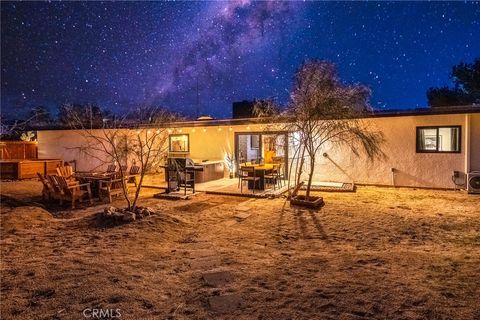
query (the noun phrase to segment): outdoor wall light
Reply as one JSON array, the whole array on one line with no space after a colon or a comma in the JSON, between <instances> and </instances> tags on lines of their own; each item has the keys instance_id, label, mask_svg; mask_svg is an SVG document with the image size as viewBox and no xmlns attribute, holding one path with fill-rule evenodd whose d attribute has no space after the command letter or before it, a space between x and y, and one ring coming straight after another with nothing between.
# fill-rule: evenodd
<instances>
[{"instance_id":1,"label":"outdoor wall light","mask_svg":"<svg viewBox=\"0 0 480 320\"><path fill-rule=\"evenodd\" d=\"M204 127L203 132L206 132L208 130L205 128Z\"/></svg>"},{"instance_id":2,"label":"outdoor wall light","mask_svg":"<svg viewBox=\"0 0 480 320\"><path fill-rule=\"evenodd\" d=\"M222 128L220 127L219 126L218 131L222 131Z\"/></svg>"},{"instance_id":3,"label":"outdoor wall light","mask_svg":"<svg viewBox=\"0 0 480 320\"><path fill-rule=\"evenodd\" d=\"M151 131L149 130L148 129L147 134L151 134Z\"/></svg>"},{"instance_id":4,"label":"outdoor wall light","mask_svg":"<svg viewBox=\"0 0 480 320\"><path fill-rule=\"evenodd\" d=\"M194 128L190 131L193 133L197 130Z\"/></svg>"},{"instance_id":5,"label":"outdoor wall light","mask_svg":"<svg viewBox=\"0 0 480 320\"><path fill-rule=\"evenodd\" d=\"M179 129L179 132L182 133L182 129Z\"/></svg>"},{"instance_id":6,"label":"outdoor wall light","mask_svg":"<svg viewBox=\"0 0 480 320\"><path fill-rule=\"evenodd\" d=\"M138 136L140 133L140 131L135 132L137 133Z\"/></svg>"},{"instance_id":7,"label":"outdoor wall light","mask_svg":"<svg viewBox=\"0 0 480 320\"><path fill-rule=\"evenodd\" d=\"M250 130L250 126L247 126L247 130Z\"/></svg>"},{"instance_id":8,"label":"outdoor wall light","mask_svg":"<svg viewBox=\"0 0 480 320\"><path fill-rule=\"evenodd\" d=\"M172 130L170 129L168 129L168 133L172 133Z\"/></svg>"},{"instance_id":9,"label":"outdoor wall light","mask_svg":"<svg viewBox=\"0 0 480 320\"><path fill-rule=\"evenodd\" d=\"M156 133L159 134L160 132L160 130L156 130Z\"/></svg>"},{"instance_id":10,"label":"outdoor wall light","mask_svg":"<svg viewBox=\"0 0 480 320\"><path fill-rule=\"evenodd\" d=\"M229 131L232 131L233 130L232 127L229 127Z\"/></svg>"}]
</instances>

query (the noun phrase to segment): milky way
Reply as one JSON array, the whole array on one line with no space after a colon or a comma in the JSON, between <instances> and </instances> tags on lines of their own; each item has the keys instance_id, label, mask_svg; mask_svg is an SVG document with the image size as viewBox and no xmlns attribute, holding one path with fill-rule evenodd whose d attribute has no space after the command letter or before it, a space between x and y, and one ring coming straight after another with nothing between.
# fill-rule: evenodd
<instances>
[{"instance_id":1,"label":"milky way","mask_svg":"<svg viewBox=\"0 0 480 320\"><path fill-rule=\"evenodd\" d=\"M200 113L223 117L230 116L231 102L246 99L276 97L281 102L286 102L294 71L305 59L316 58L331 60L338 65L341 77L348 82L360 82L370 86L373 92L372 105L379 108L412 108L426 105L425 92L429 86L448 85L451 66L461 61L469 62L480 55L480 5L476 3L424 3L272 2L233 1L229 2L185 2L175 3L153 2L24 2L2 2L1 15L1 101L3 114L18 115L37 105L45 105L53 109L65 102L81 103L94 102L118 114L141 104L162 105L192 117Z\"/></svg>"}]
</instances>

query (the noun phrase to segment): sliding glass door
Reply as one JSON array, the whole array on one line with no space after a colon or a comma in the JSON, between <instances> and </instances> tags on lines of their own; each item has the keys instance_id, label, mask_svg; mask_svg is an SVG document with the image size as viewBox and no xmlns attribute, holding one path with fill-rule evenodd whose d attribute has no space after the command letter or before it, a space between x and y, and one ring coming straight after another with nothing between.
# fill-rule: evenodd
<instances>
[{"instance_id":1,"label":"sliding glass door","mask_svg":"<svg viewBox=\"0 0 480 320\"><path fill-rule=\"evenodd\" d=\"M270 133L256 132L240 132L235 134L235 158L238 165L248 162L259 163L282 163L286 173L286 169L288 165L288 142L287 133L283 132L274 132Z\"/></svg>"}]
</instances>

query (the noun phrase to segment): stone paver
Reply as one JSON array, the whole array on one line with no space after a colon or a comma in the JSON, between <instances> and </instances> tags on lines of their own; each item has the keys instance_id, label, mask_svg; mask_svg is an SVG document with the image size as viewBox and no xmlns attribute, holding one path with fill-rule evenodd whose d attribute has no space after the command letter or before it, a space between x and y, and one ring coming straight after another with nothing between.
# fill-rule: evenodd
<instances>
[{"instance_id":1,"label":"stone paver","mask_svg":"<svg viewBox=\"0 0 480 320\"><path fill-rule=\"evenodd\" d=\"M243 220L247 218L252 214L248 212L243 212L241 213L234 214L236 215L234 216L235 218Z\"/></svg>"},{"instance_id":2,"label":"stone paver","mask_svg":"<svg viewBox=\"0 0 480 320\"><path fill-rule=\"evenodd\" d=\"M206 284L210 286L217 287L223 286L232 281L233 280L233 276L232 275L229 271L216 271L218 272L213 272L203 273L202 277Z\"/></svg>"},{"instance_id":3,"label":"stone paver","mask_svg":"<svg viewBox=\"0 0 480 320\"><path fill-rule=\"evenodd\" d=\"M232 312L238 309L242 304L242 298L237 294L229 294L227 295L213 296L208 299L210 309L214 312L219 313L227 313Z\"/></svg>"}]
</instances>

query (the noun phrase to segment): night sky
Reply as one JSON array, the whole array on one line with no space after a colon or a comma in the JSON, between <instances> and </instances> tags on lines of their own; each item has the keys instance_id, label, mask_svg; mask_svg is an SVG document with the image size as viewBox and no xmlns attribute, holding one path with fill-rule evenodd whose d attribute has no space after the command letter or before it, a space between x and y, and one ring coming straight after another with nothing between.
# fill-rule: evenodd
<instances>
[{"instance_id":1,"label":"night sky","mask_svg":"<svg viewBox=\"0 0 480 320\"><path fill-rule=\"evenodd\" d=\"M305 59L314 58L331 60L338 65L340 75L346 82L359 82L370 86L373 92L372 106L379 108L402 109L427 105L425 91L430 87L448 85L451 67L461 61L470 62L480 55L480 3L442 2L353 3L347 2L180 2L174 3L152 2L50 2L1 2L1 99L2 113L16 116L37 105L45 105L53 109L64 103L95 103L118 114L139 105L161 105L192 117L196 115L199 105L200 113L230 118L232 101L256 98L277 97L283 104L287 99L294 72Z\"/></svg>"}]
</instances>

